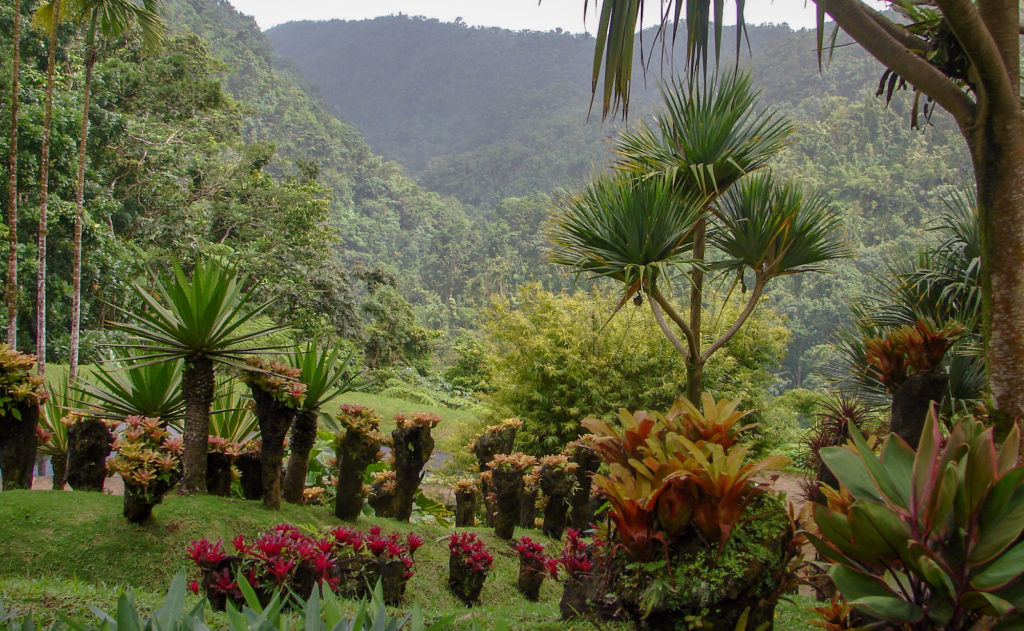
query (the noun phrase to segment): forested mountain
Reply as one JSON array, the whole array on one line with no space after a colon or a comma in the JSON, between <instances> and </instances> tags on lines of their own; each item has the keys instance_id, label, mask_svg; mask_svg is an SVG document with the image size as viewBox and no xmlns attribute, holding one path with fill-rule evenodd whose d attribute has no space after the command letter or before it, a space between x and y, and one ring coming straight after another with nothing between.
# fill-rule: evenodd
<instances>
[{"instance_id":1,"label":"forested mountain","mask_svg":"<svg viewBox=\"0 0 1024 631\"><path fill-rule=\"evenodd\" d=\"M601 123L598 112L588 117L593 38L558 32L519 32L442 23L431 19L396 16L364 21L294 22L266 31L279 53L299 70L339 117L359 127L375 150L403 164L424 187L452 195L486 215L504 197L577 185L593 170L610 162L607 138L624 123L617 119ZM921 130L910 129L910 98L898 90L890 103L874 96L883 69L859 47L840 44L819 74L814 31L793 31L783 26L751 27L739 59L762 88L762 101L798 122L793 144L774 165L778 173L798 180L832 199L840 210L857 256L836 266L835 273L786 280L769 292L772 306L788 317L794 336L785 368L790 383L801 384L809 371L829 354L822 344L849 317L846 302L867 290L870 274L884 273L888 259L907 255L930 237L923 229L942 210L941 195L945 187L971 181L963 143L941 111ZM653 112L658 102L657 81L682 67L680 50L651 49L649 32L643 49L652 61L644 81L639 56L628 124ZM524 234L535 234L538 224L523 226ZM733 31L727 31L724 46L733 46Z\"/></svg>"}]
</instances>

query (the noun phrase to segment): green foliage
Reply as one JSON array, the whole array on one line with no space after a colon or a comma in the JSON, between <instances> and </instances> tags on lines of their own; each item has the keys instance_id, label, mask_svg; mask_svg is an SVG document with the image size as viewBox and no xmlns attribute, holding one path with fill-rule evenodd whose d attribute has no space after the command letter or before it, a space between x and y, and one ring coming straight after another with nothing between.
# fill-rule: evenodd
<instances>
[{"instance_id":1,"label":"green foliage","mask_svg":"<svg viewBox=\"0 0 1024 631\"><path fill-rule=\"evenodd\" d=\"M184 362L180 359L169 359L153 363L145 361L144 356L136 360L121 358L99 366L87 376L73 385L78 400L73 407L76 411L101 418L121 420L130 416L158 418L167 423L179 424L184 414L184 401L181 391L181 376Z\"/></svg>"},{"instance_id":2,"label":"green foliage","mask_svg":"<svg viewBox=\"0 0 1024 631\"><path fill-rule=\"evenodd\" d=\"M829 491L829 506L815 505L818 534L809 537L821 555L831 563L827 572L847 601L868 616L916 630L937 629L970 629L981 617L990 616L1004 629L1019 627L1024 581L1020 560L1024 546L1017 541L1024 530L1024 466L1018 465L1019 434L1015 428L1001 447L996 447L992 431L979 420L966 417L944 438L933 414L927 421L916 451L895 435L889 435L882 444L880 454L874 454L858 430L851 427L853 446L822 448L820 456L842 485L842 492Z\"/></svg>"},{"instance_id":3,"label":"green foliage","mask_svg":"<svg viewBox=\"0 0 1024 631\"><path fill-rule=\"evenodd\" d=\"M258 421L252 409L250 400L243 398L234 378L221 378L217 384L209 416L209 436L223 439L228 443L244 445L259 436L259 428Z\"/></svg>"},{"instance_id":4,"label":"green foliage","mask_svg":"<svg viewBox=\"0 0 1024 631\"><path fill-rule=\"evenodd\" d=\"M4 344L0 344L0 416L5 416L9 414L16 420L21 420L21 413L18 407L22 405L36 405L44 400L47 392L44 385L43 379L32 374L36 360L35 356L21 353Z\"/></svg>"},{"instance_id":5,"label":"green foliage","mask_svg":"<svg viewBox=\"0 0 1024 631\"><path fill-rule=\"evenodd\" d=\"M525 285L514 300L496 299L486 314L483 325L488 346L486 360L494 390L485 397L497 416L517 416L525 422L519 435L520 447L532 453L555 453L580 433L578 421L588 415L599 416L617 408L644 409L665 409L685 391L685 365L675 351L664 340L649 310L629 307L609 320L615 300L609 292L554 294L534 285ZM788 333L765 308L708 363L705 385L711 390L732 398L741 398L748 410L765 405L767 386L774 382L770 370L781 360ZM714 335L721 322L709 317L707 335ZM735 314L737 305L726 306Z\"/></svg>"}]
</instances>

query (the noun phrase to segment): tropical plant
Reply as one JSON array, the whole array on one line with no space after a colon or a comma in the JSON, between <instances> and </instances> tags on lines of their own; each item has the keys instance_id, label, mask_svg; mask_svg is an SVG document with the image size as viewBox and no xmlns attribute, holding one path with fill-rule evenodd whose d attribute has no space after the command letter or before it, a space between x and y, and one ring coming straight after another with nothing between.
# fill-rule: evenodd
<instances>
[{"instance_id":1,"label":"tropical plant","mask_svg":"<svg viewBox=\"0 0 1024 631\"><path fill-rule=\"evenodd\" d=\"M758 110L757 95L747 74L729 73L705 81L675 82L661 88L666 110L655 118L655 127L643 123L634 131L623 132L615 142L617 173L597 179L575 194L563 198L548 227L552 262L570 267L575 273L615 279L625 287L619 308L632 296L638 303L646 297L661 330L685 360L687 368L687 397L699 404L705 364L746 323L770 281L781 276L822 269L821 264L847 254L837 237L838 220L823 197L803 194L794 183L777 184L769 173L746 175L762 167L783 148L793 126L776 112ZM702 343L706 274L715 269L734 277L733 286L752 287L745 305L732 324L707 347ZM682 275L690 289L688 317L684 318L668 299L673 281ZM666 315L682 334L682 340L665 319ZM722 256L711 256L708 245L717 248Z\"/></svg>"},{"instance_id":2,"label":"tropical plant","mask_svg":"<svg viewBox=\"0 0 1024 631\"><path fill-rule=\"evenodd\" d=\"M125 420L125 425L116 435L113 446L116 455L107 464L110 471L121 476L125 486L123 515L133 523L141 523L150 518L154 506L162 502L163 496L178 483L182 476L182 458L183 444L180 437L173 436L164 428L159 419L130 417Z\"/></svg>"},{"instance_id":3,"label":"tropical plant","mask_svg":"<svg viewBox=\"0 0 1024 631\"><path fill-rule=\"evenodd\" d=\"M464 532L458 532L450 534L448 544L450 556L448 585L453 594L466 604L471 606L479 602L479 595L485 580L493 564L493 557L482 540L474 533Z\"/></svg>"},{"instance_id":4,"label":"tropical plant","mask_svg":"<svg viewBox=\"0 0 1024 631\"><path fill-rule=\"evenodd\" d=\"M83 108L80 126L76 188L76 209L73 234L71 317L69 349L69 377L73 382L77 374L81 315L81 276L85 181L89 119L93 73L100 51L100 40L109 40L122 36L136 23L141 29L143 41L147 49L154 50L163 42L164 26L160 13L163 0L143 0L141 5L129 0L69 0L70 18L80 24L86 24L84 61L85 75L83 86Z\"/></svg>"},{"instance_id":5,"label":"tropical plant","mask_svg":"<svg viewBox=\"0 0 1024 631\"><path fill-rule=\"evenodd\" d=\"M1024 545L1018 541L1024 529L1024 466L1018 465L1019 433L1015 427L998 448L991 428L974 418L964 418L945 438L933 413L928 419L916 451L894 434L887 437L876 455L859 432L851 428L852 445L823 448L820 456L841 484L840 490L827 489L828 506L817 504L813 510L818 532L808 537L822 556L832 563L827 572L847 601L865 616L912 630L971 629L982 617L992 617L1001 629L1019 628L1024 603L1021 561Z\"/></svg>"},{"instance_id":6,"label":"tropical plant","mask_svg":"<svg viewBox=\"0 0 1024 631\"><path fill-rule=\"evenodd\" d=\"M316 439L318 418L322 416L328 416L324 410L325 405L346 392L363 388L368 384L351 365L355 352L353 347L343 357L341 347L320 347L315 339L295 346L287 356L287 364L300 371L297 379L306 385L305 397L293 423L290 436L290 454L283 486L283 500L301 505L309 465L310 453Z\"/></svg>"},{"instance_id":7,"label":"tropical plant","mask_svg":"<svg viewBox=\"0 0 1024 631\"><path fill-rule=\"evenodd\" d=\"M298 380L301 370L273 360L268 361L257 356L245 359L246 368L241 372L241 380L248 385L254 404L254 411L259 424L261 445L260 458L264 503L268 508L279 509L282 497L282 465L287 434L304 402L306 389L305 384Z\"/></svg>"},{"instance_id":8,"label":"tropical plant","mask_svg":"<svg viewBox=\"0 0 1024 631\"><path fill-rule=\"evenodd\" d=\"M209 418L209 434L211 438L216 437L232 443L245 445L258 438L258 422L252 410L251 401L244 399L236 388L237 380L232 377L223 377L218 380L215 391L216 392Z\"/></svg>"},{"instance_id":9,"label":"tropical plant","mask_svg":"<svg viewBox=\"0 0 1024 631\"><path fill-rule=\"evenodd\" d=\"M334 447L337 465L337 489L335 497L335 516L347 520L355 520L362 511L365 497L363 479L368 466L381 458L380 450L384 443L384 438L379 431L380 416L371 408L355 405L342 405L337 416L337 422L345 431L336 436Z\"/></svg>"},{"instance_id":10,"label":"tropical plant","mask_svg":"<svg viewBox=\"0 0 1024 631\"><path fill-rule=\"evenodd\" d=\"M32 472L38 438L37 432L40 406L46 399L47 393L41 377L32 375L32 368L36 361L36 356L21 353L4 344L0 344L0 470L3 474L3 488L31 488Z\"/></svg>"},{"instance_id":11,"label":"tropical plant","mask_svg":"<svg viewBox=\"0 0 1024 631\"><path fill-rule=\"evenodd\" d=\"M1018 386L1024 378L1024 366L1017 359L1024 354L1024 340L1018 333L1018 314L1024 294L1024 276L1019 273L1018 253L1024 246L1024 202L1017 193L1019 173L1024 169L1024 131L1021 127L1019 9L1017 3L994 0L931 0L921 3L888 2L884 5L896 13L895 20L860 0L819 0L817 4L819 63L820 67L826 15L836 20L831 46L840 27L886 67L878 92L890 100L896 87L913 87L912 123L918 124L921 112L926 119L937 105L949 112L965 140L973 164L977 194L981 258L980 281L988 382L996 411L995 421L1003 434L1024 414L1024 394ZM605 115L618 104L627 105L633 49L633 34L638 18L651 3L602 0L593 72L595 94L601 67L605 68L603 106ZM660 37L679 28L684 5L691 78L707 67L710 37L714 33L715 57L719 55L724 4L718 0L668 0L657 3L662 21ZM737 54L744 29L744 4L737 4ZM1013 130L1002 134L990 134L991 129Z\"/></svg>"},{"instance_id":12,"label":"tropical plant","mask_svg":"<svg viewBox=\"0 0 1024 631\"><path fill-rule=\"evenodd\" d=\"M442 420L438 415L427 413L414 413L408 415L399 413L395 417L395 427L391 435L391 441L395 478L394 517L401 521L408 521L411 515L412 507L424 474L424 468L432 455L434 446L434 441L430 431Z\"/></svg>"},{"instance_id":13,"label":"tropical plant","mask_svg":"<svg viewBox=\"0 0 1024 631\"><path fill-rule=\"evenodd\" d=\"M529 601L536 602L539 598L539 592L542 582L546 575L557 572L557 567L547 554L542 543L534 541L528 537L522 537L512 545L519 558L519 572L517 582L517 588Z\"/></svg>"},{"instance_id":14,"label":"tropical plant","mask_svg":"<svg viewBox=\"0 0 1024 631\"><path fill-rule=\"evenodd\" d=\"M74 413L68 412L78 405L75 394L68 383L67 376L62 376L55 379L51 378L46 385L48 395L41 409L39 428L47 433L48 439L38 445L37 453L49 456L53 472L52 489L61 490L65 487L68 449L68 425L64 422L66 416Z\"/></svg>"},{"instance_id":15,"label":"tropical plant","mask_svg":"<svg viewBox=\"0 0 1024 631\"><path fill-rule=\"evenodd\" d=\"M182 395L185 405L184 430L184 490L188 493L204 492L210 409L214 394L214 362L240 367L243 356L271 350L251 343L284 327L274 326L243 332L241 327L266 310L272 301L253 304L253 290L245 288L249 282L232 267L215 259L197 261L190 277L178 263L174 263L169 278L151 273L152 291L136 283L131 285L144 307L134 311L120 310L126 321L110 325L131 337L123 346L135 352L129 359L139 361L136 365L183 359Z\"/></svg>"},{"instance_id":16,"label":"tropical plant","mask_svg":"<svg viewBox=\"0 0 1024 631\"><path fill-rule=\"evenodd\" d=\"M71 386L79 400L75 402L74 411L99 418L120 420L132 416L158 418L180 431L185 409L181 386L183 361L179 359L166 360L155 363L146 361L145 357L138 359L127 359L122 356L107 363L98 365L86 378L74 381Z\"/></svg>"}]
</instances>

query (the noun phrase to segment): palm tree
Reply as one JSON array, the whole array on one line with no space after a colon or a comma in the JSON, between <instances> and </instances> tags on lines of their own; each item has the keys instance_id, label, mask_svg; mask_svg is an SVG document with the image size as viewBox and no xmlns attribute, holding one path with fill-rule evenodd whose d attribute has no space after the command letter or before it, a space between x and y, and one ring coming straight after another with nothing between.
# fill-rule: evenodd
<instances>
[{"instance_id":1,"label":"palm tree","mask_svg":"<svg viewBox=\"0 0 1024 631\"><path fill-rule=\"evenodd\" d=\"M805 195L793 184L777 184L768 171L746 175L759 168L781 147L790 125L772 113L749 113L753 103L748 80L734 75L703 88L688 88L684 96L677 84L667 97L668 113L658 118L657 131L645 125L615 142L620 159L615 175L599 178L563 201L548 227L553 262L571 267L576 273L614 278L626 286L619 308L631 297L646 297L659 326L687 364L687 398L699 404L704 366L709 358L733 337L753 312L768 283L779 276L817 270L823 262L846 255L837 238L838 221L823 198ZM732 324L705 349L702 342L703 275L716 272L735 276L734 284L752 288L745 306ZM672 282L681 274L690 286L689 318L684 318L669 299ZM706 244L718 249L719 257L707 258ZM682 340L668 323L666 316L682 334Z\"/></svg>"},{"instance_id":2,"label":"palm tree","mask_svg":"<svg viewBox=\"0 0 1024 631\"><path fill-rule=\"evenodd\" d=\"M13 8L12 59L11 114L10 136L8 160L8 183L9 201L7 218L9 247L6 285L7 323L7 344L12 348L16 348L17 335L16 331L17 323L18 297L17 258L18 191L17 186L18 123L20 98L19 94L20 72L21 16L22 4L19 0L15 0Z\"/></svg>"},{"instance_id":3,"label":"palm tree","mask_svg":"<svg viewBox=\"0 0 1024 631\"><path fill-rule=\"evenodd\" d=\"M296 416L290 435L291 452L282 491L285 501L301 505L308 470L310 453L315 442L318 418L323 415L326 404L342 394L366 386L360 380L358 371L350 369L354 349L342 357L340 348L320 348L315 339L296 346L287 356L288 364L302 371L299 380L306 385L306 393L302 407Z\"/></svg>"},{"instance_id":4,"label":"palm tree","mask_svg":"<svg viewBox=\"0 0 1024 631\"><path fill-rule=\"evenodd\" d=\"M71 323L69 347L69 378L73 381L77 373L81 314L81 279L82 235L84 212L85 167L93 70L99 54L97 35L106 39L119 37L130 29L133 23L141 26L144 43L147 49L155 49L163 40L164 24L160 16L161 0L143 0L142 7L130 0L74 0L72 7L73 17L77 22L88 24L85 39L85 79L83 89L83 105L78 152L78 167L76 185L76 210L74 222L73 245Z\"/></svg>"},{"instance_id":5,"label":"palm tree","mask_svg":"<svg viewBox=\"0 0 1024 631\"><path fill-rule=\"evenodd\" d=\"M147 289L136 283L132 284L133 292L142 300L143 308L134 311L120 310L126 321L111 326L129 334L133 340L123 346L135 352L130 359L140 366L167 361L183 360L182 395L185 405L184 422L183 489L185 493L205 492L210 410L214 394L214 363L244 368L243 355L261 353L275 347L251 344L256 340L284 328L278 325L245 331L244 326L265 311L273 300L254 305L254 293L246 288L248 279L240 276L236 269L215 259L197 262L190 278L176 262L169 277L163 277L151 272L152 289Z\"/></svg>"},{"instance_id":6,"label":"palm tree","mask_svg":"<svg viewBox=\"0 0 1024 631\"><path fill-rule=\"evenodd\" d=\"M63 4L68 0L51 0L46 4L40 7L35 14L35 22L48 34L47 74L44 108L44 117L41 141L40 162L40 205L37 235L37 264L35 309L36 315L36 335L37 373L41 376L45 375L46 347L46 261L48 196L50 156L50 139L52 123L53 93L55 78L55 57L58 40L58 32L63 10Z\"/></svg>"}]
</instances>

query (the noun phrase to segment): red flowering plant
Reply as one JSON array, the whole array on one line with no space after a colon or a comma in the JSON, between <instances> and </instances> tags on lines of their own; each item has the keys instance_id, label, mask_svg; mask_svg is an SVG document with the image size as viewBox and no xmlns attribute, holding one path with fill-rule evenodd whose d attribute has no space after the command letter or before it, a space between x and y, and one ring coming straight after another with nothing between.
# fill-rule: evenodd
<instances>
[{"instance_id":1,"label":"red flowering plant","mask_svg":"<svg viewBox=\"0 0 1024 631\"><path fill-rule=\"evenodd\" d=\"M183 450L182 438L170 435L157 418L126 417L124 427L115 437L113 448L116 454L108 463L108 471L121 475L125 485L124 516L134 523L140 523L148 519L154 506L162 501L163 496L180 480L182 473L181 455Z\"/></svg>"},{"instance_id":2,"label":"red flowering plant","mask_svg":"<svg viewBox=\"0 0 1024 631\"><path fill-rule=\"evenodd\" d=\"M512 545L518 555L520 563L517 584L518 589L529 600L535 602L539 600L539 591L545 575L549 573L557 573L557 567L552 565L551 560L546 553L543 544L532 540L528 537L522 537Z\"/></svg>"},{"instance_id":3,"label":"red flowering plant","mask_svg":"<svg viewBox=\"0 0 1024 631\"><path fill-rule=\"evenodd\" d=\"M556 578L560 571L564 572L567 578L571 580L581 580L589 578L598 566L602 554L606 546L606 542L597 538L588 538L579 530L569 528L560 556L550 559L547 563L547 570Z\"/></svg>"},{"instance_id":4,"label":"red flowering plant","mask_svg":"<svg viewBox=\"0 0 1024 631\"><path fill-rule=\"evenodd\" d=\"M449 588L458 598L468 605L479 603L479 595L487 575L493 564L493 557L484 544L474 533L458 532L449 536L450 563Z\"/></svg>"},{"instance_id":5,"label":"red flowering plant","mask_svg":"<svg viewBox=\"0 0 1024 631\"><path fill-rule=\"evenodd\" d=\"M385 534L379 526L375 526L364 532L345 526L340 526L331 531L340 565L345 569L341 573L343 580L343 590L348 595L361 597L368 596L376 583L380 581L385 601L389 604L398 604L403 598L407 581L413 576L414 556L417 549L423 545L424 539L411 531L404 537L397 533Z\"/></svg>"}]
</instances>

